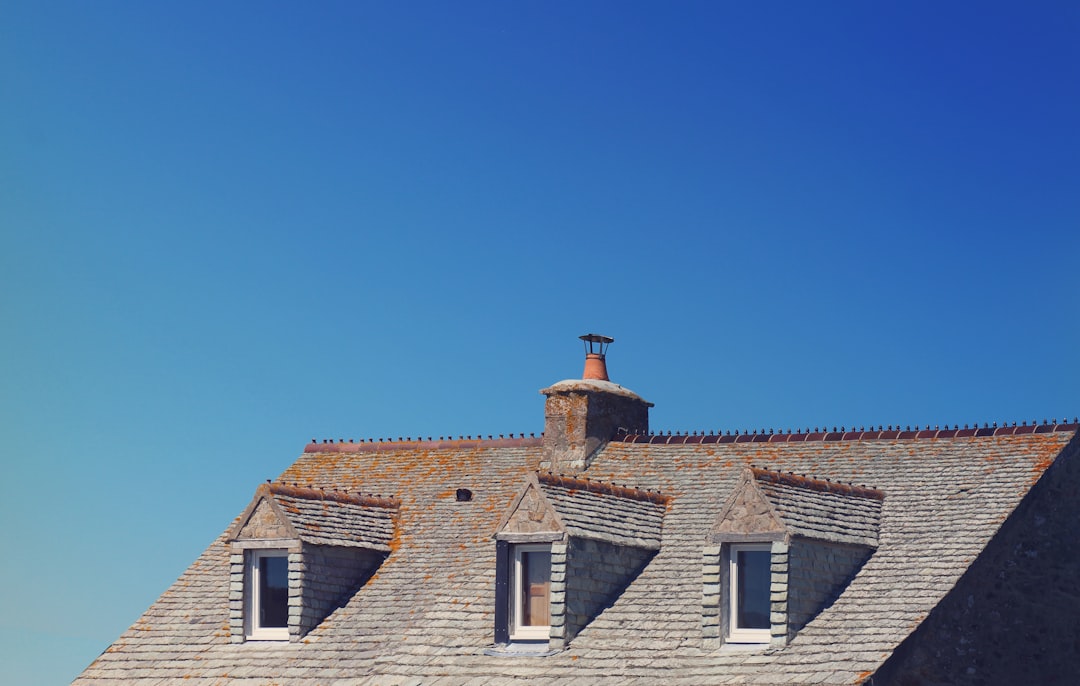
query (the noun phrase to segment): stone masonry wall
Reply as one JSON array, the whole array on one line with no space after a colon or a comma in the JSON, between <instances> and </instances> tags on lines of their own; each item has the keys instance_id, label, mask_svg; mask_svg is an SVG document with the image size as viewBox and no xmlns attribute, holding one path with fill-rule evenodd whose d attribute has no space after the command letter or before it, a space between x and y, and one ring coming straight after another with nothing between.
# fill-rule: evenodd
<instances>
[{"instance_id":1,"label":"stone masonry wall","mask_svg":"<svg viewBox=\"0 0 1080 686\"><path fill-rule=\"evenodd\" d=\"M245 553L241 550L231 550L229 561L230 578L229 597L229 638L231 643L242 643L244 639L244 623L246 574Z\"/></svg>"},{"instance_id":2,"label":"stone masonry wall","mask_svg":"<svg viewBox=\"0 0 1080 686\"><path fill-rule=\"evenodd\" d=\"M790 639L813 618L836 599L850 580L869 557L872 551L867 548L798 538L792 540L788 547L787 592L787 638Z\"/></svg>"},{"instance_id":3,"label":"stone masonry wall","mask_svg":"<svg viewBox=\"0 0 1080 686\"><path fill-rule=\"evenodd\" d=\"M744 486L739 489L720 520L716 522L711 532L714 535L722 535L730 541L734 538L733 534L752 536L758 535L764 538L769 534L782 535L785 530L774 514L771 506L756 488L744 482Z\"/></svg>"},{"instance_id":4,"label":"stone masonry wall","mask_svg":"<svg viewBox=\"0 0 1080 686\"><path fill-rule=\"evenodd\" d=\"M559 473L577 473L586 469L593 455L607 444L620 428L630 431L648 431L648 404L643 401L602 392L554 393L548 397L545 406L545 425L541 468Z\"/></svg>"},{"instance_id":5,"label":"stone masonry wall","mask_svg":"<svg viewBox=\"0 0 1080 686\"><path fill-rule=\"evenodd\" d=\"M566 627L567 563L569 544L565 541L551 543L550 611L550 620L549 647L553 650L561 650L567 641Z\"/></svg>"},{"instance_id":6,"label":"stone masonry wall","mask_svg":"<svg viewBox=\"0 0 1080 686\"><path fill-rule=\"evenodd\" d=\"M559 638L553 624L553 647L560 647L574 638L578 632L614 600L647 564L655 552L626 546L619 546L591 539L571 538L567 544L565 584L565 629ZM553 577L553 597L556 582Z\"/></svg>"},{"instance_id":7,"label":"stone masonry wall","mask_svg":"<svg viewBox=\"0 0 1080 686\"><path fill-rule=\"evenodd\" d=\"M721 624L721 604L723 596L721 586L722 579L721 566L721 554L722 550L720 545L710 545L704 547L702 561L702 581L703 585L702 610L702 635L705 647L714 649L719 646L722 633Z\"/></svg>"},{"instance_id":8,"label":"stone masonry wall","mask_svg":"<svg viewBox=\"0 0 1080 686\"><path fill-rule=\"evenodd\" d=\"M1076 438L1031 490L961 579L926 620L865 684L875 686L1010 686L1033 683L1042 686L1072 686L1080 681L1080 445ZM976 488L968 497L979 498Z\"/></svg>"},{"instance_id":9,"label":"stone masonry wall","mask_svg":"<svg viewBox=\"0 0 1080 686\"><path fill-rule=\"evenodd\" d=\"M322 622L330 613L346 602L355 590L374 573L383 560L383 554L368 549L304 544L302 555L290 555L289 575L290 593L289 623L291 636L302 636ZM295 587L298 591L298 603L291 602Z\"/></svg>"},{"instance_id":10,"label":"stone masonry wall","mask_svg":"<svg viewBox=\"0 0 1080 686\"><path fill-rule=\"evenodd\" d=\"M285 522L280 519L267 500L263 499L258 504L237 536L238 539L280 539L291 538L293 534Z\"/></svg>"},{"instance_id":11,"label":"stone masonry wall","mask_svg":"<svg viewBox=\"0 0 1080 686\"><path fill-rule=\"evenodd\" d=\"M789 631L789 621L788 612L790 596L789 575L790 546L788 542L782 541L773 541L771 545L770 588L770 644L774 647L783 647L794 633ZM726 602L731 602L729 597Z\"/></svg>"}]
</instances>

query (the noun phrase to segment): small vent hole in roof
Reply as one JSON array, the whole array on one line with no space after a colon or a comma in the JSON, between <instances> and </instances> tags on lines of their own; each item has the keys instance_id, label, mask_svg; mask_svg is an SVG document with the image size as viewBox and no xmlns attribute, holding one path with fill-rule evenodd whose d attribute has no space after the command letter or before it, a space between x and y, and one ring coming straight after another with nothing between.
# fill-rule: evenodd
<instances>
[{"instance_id":1,"label":"small vent hole in roof","mask_svg":"<svg viewBox=\"0 0 1080 686\"><path fill-rule=\"evenodd\" d=\"M471 490L464 488L459 488L456 492L456 501L461 502L467 502L472 500L473 494Z\"/></svg>"}]
</instances>

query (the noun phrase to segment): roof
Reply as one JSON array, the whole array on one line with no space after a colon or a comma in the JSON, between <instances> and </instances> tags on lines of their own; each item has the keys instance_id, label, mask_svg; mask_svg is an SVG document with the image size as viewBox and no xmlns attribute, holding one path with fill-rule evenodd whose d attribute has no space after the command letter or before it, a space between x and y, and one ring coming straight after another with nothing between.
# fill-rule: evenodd
<instances>
[{"instance_id":1,"label":"roof","mask_svg":"<svg viewBox=\"0 0 1080 686\"><path fill-rule=\"evenodd\" d=\"M368 491L393 495L399 504L396 536L378 573L299 644L231 644L228 635L228 545L223 534L144 615L75 683L296 684L498 683L514 679L550 680L573 677L588 683L654 682L660 671L669 683L859 683L875 671L945 596L1034 484L1060 455L1076 453L1077 424L1002 429L832 432L722 436L621 435L596 454L588 469L589 479L665 494L661 548L622 594L579 633L566 650L547 657L495 657L483 654L492 641L494 556L491 535L543 455L539 439L517 438L490 440L312 444L274 483L343 492ZM771 472L806 474L836 482L871 485L882 494L876 550L832 605L813 618L785 648L765 654L708 649L701 632L702 548L711 527L750 464ZM545 495L583 532L595 530L589 504L573 515L580 503L623 501L551 479L543 485ZM791 493L783 481L757 480L792 524L813 529L812 518L798 513L798 504L814 508L804 487ZM472 490L472 501L455 500L458 488Z\"/></svg>"}]
</instances>

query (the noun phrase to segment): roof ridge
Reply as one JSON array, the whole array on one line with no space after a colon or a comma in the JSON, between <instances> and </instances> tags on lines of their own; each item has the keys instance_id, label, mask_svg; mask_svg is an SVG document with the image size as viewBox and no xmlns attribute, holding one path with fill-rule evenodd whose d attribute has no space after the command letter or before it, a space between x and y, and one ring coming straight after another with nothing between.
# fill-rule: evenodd
<instances>
[{"instance_id":1,"label":"roof ridge","mask_svg":"<svg viewBox=\"0 0 1080 686\"><path fill-rule=\"evenodd\" d=\"M822 492L826 492L841 495L880 500L884 500L884 493L875 487L848 483L790 472L785 472L756 467L752 465L749 468L755 479L768 482Z\"/></svg>"},{"instance_id":2,"label":"roof ridge","mask_svg":"<svg viewBox=\"0 0 1080 686\"><path fill-rule=\"evenodd\" d=\"M663 494L659 490L643 489L571 475L557 474L550 472L537 472L537 478L541 484L556 486L574 490L582 490L594 493L610 495L623 498L650 502L661 505L665 505L670 501L670 496Z\"/></svg>"},{"instance_id":3,"label":"roof ridge","mask_svg":"<svg viewBox=\"0 0 1080 686\"><path fill-rule=\"evenodd\" d=\"M268 483L263 486L270 494L306 500L322 500L354 505L395 509L399 507L400 503L396 498L383 496L378 494L350 493L342 491L330 491L318 488L300 486L296 484L290 485L283 483Z\"/></svg>"},{"instance_id":4,"label":"roof ridge","mask_svg":"<svg viewBox=\"0 0 1080 686\"><path fill-rule=\"evenodd\" d=\"M542 444L542 432L538 437L534 432L527 435L521 433L516 437L512 433L508 435L499 434L497 439L489 434L486 439L481 436L460 436L456 439L445 437L423 439L410 437L393 439L387 438L371 438L357 442L352 439L340 439L336 442L332 439L324 439L321 444L315 438L303 448L305 453L353 453L391 451L403 448L425 448L430 450L449 449L464 449L478 447L536 447Z\"/></svg>"},{"instance_id":5,"label":"roof ridge","mask_svg":"<svg viewBox=\"0 0 1080 686\"><path fill-rule=\"evenodd\" d=\"M621 431L612 438L613 442L656 444L680 444L721 443L839 441L878 440L1004 436L1063 431L1075 431L1080 429L1080 420L1075 419L1071 422L1058 423L1056 419L1042 424L1024 422L1008 424L984 423L983 427L965 425L964 428L935 425L932 430L928 424L923 430L916 424L914 429L909 425L901 429L900 425L851 428L833 426L831 431L826 427L801 430L797 429L778 432L773 429L736 432L711 431L707 434L703 431L664 433L663 431L643 433Z\"/></svg>"},{"instance_id":6,"label":"roof ridge","mask_svg":"<svg viewBox=\"0 0 1080 686\"><path fill-rule=\"evenodd\" d=\"M615 442L658 444L839 441L1005 436L1080 430L1080 418L1058 422L1056 418L1051 420L1011 423L984 422L982 426L965 424L962 430L958 424L922 428L896 425L849 428L841 426L780 430L771 429L748 430L681 431L618 432L611 440ZM543 434L525 433L490 435L447 437L401 438L336 439L313 439L304 448L304 453L356 453L392 451L407 447L434 450L485 447L537 447L542 445Z\"/></svg>"}]
</instances>

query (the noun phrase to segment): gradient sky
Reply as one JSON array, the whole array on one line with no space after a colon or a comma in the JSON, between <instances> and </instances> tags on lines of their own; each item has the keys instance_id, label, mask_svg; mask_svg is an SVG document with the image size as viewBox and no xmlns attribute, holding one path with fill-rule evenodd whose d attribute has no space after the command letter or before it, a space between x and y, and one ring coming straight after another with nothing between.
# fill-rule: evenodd
<instances>
[{"instance_id":1,"label":"gradient sky","mask_svg":"<svg viewBox=\"0 0 1080 686\"><path fill-rule=\"evenodd\" d=\"M311 439L541 432L544 385L582 373L580 334L595 331L616 337L608 358L612 378L653 402L652 427L667 430L735 430L863 424L930 424L1059 419L1079 413L1080 7L1077 3L841 2L138 3L0 1L0 499L0 658L8 684L67 683L127 628L248 503L259 483L280 473Z\"/></svg>"}]
</instances>

